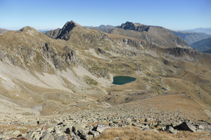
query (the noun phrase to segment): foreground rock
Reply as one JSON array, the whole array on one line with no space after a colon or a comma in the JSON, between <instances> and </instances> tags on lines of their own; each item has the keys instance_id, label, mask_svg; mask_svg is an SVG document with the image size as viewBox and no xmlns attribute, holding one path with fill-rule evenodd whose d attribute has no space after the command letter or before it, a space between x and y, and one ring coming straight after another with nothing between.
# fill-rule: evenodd
<instances>
[{"instance_id":1,"label":"foreground rock","mask_svg":"<svg viewBox=\"0 0 211 140\"><path fill-rule=\"evenodd\" d=\"M178 120L174 121L174 115L166 113L164 120L160 115L160 118L153 115L148 112L144 112L140 111L142 113L134 115L132 112L126 113L115 112L116 116L108 114L112 112L107 112L109 109L105 109L101 112L92 112L86 111L82 113L80 112L73 114L69 116L61 116L48 119L30 120L15 121L11 122L7 121L1 122L1 125L13 125L17 126L17 130L8 130L10 131L5 130L1 132L0 136L0 140L5 140L10 138L13 139L21 139L19 138L30 140L47 140L51 139L62 140L70 140L68 139L77 140L88 140L99 136L103 134L105 130L112 127L116 127L135 126L141 128L143 131L151 129L155 131L153 132L159 133L159 131L165 131L176 135L179 131L202 132L208 131L207 132L211 133L211 124L205 121L197 122L183 118L180 115ZM25 132L23 130L24 126L29 131ZM114 111L111 107L110 111Z\"/></svg>"}]
</instances>

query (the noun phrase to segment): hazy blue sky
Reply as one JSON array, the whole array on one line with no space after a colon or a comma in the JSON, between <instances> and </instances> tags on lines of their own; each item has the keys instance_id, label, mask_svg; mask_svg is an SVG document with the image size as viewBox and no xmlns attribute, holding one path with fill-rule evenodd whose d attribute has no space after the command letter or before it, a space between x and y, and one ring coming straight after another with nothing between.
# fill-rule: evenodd
<instances>
[{"instance_id":1,"label":"hazy blue sky","mask_svg":"<svg viewBox=\"0 0 211 140\"><path fill-rule=\"evenodd\" d=\"M49 29L60 28L68 21L72 20L83 26L98 26L102 24L116 25L120 25L127 21L136 22L149 25L156 25L165 27L170 29L179 30L189 29L201 27L211 27L211 0L0 0L0 28L13 29L19 29L25 26L29 26L33 27L37 29Z\"/></svg>"}]
</instances>

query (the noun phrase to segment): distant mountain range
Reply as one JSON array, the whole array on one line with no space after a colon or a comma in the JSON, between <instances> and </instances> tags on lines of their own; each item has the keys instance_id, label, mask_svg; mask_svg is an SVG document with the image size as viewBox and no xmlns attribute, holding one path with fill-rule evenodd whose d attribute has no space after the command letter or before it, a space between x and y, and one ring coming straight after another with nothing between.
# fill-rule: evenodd
<instances>
[{"instance_id":1,"label":"distant mountain range","mask_svg":"<svg viewBox=\"0 0 211 140\"><path fill-rule=\"evenodd\" d=\"M50 29L48 30L37 30L40 31L42 33L47 33L45 32L50 31ZM53 29L52 28L52 30L53 30Z\"/></svg>"},{"instance_id":2,"label":"distant mountain range","mask_svg":"<svg viewBox=\"0 0 211 140\"><path fill-rule=\"evenodd\" d=\"M206 53L211 53L211 38L206 38L208 39L204 39L194 43L190 45L192 48L195 48L199 51Z\"/></svg>"},{"instance_id":3,"label":"distant mountain range","mask_svg":"<svg viewBox=\"0 0 211 140\"><path fill-rule=\"evenodd\" d=\"M99 30L104 32L109 33L111 29L112 30L114 27L115 29L115 26L109 25L101 25L97 27L91 26L83 26L86 28Z\"/></svg>"},{"instance_id":4,"label":"distant mountain range","mask_svg":"<svg viewBox=\"0 0 211 140\"><path fill-rule=\"evenodd\" d=\"M188 45L190 45L196 42L204 39L209 38L211 37L211 35L209 35L205 33L190 32L176 31L172 31L172 33L176 34L178 36L188 43Z\"/></svg>"},{"instance_id":5,"label":"distant mountain range","mask_svg":"<svg viewBox=\"0 0 211 140\"><path fill-rule=\"evenodd\" d=\"M183 32L198 32L205 33L211 35L211 28L194 28L196 29L183 30Z\"/></svg>"},{"instance_id":6,"label":"distant mountain range","mask_svg":"<svg viewBox=\"0 0 211 140\"><path fill-rule=\"evenodd\" d=\"M0 28L0 34L1 34L7 31L6 29Z\"/></svg>"},{"instance_id":7,"label":"distant mountain range","mask_svg":"<svg viewBox=\"0 0 211 140\"><path fill-rule=\"evenodd\" d=\"M211 28L195 28L197 29L193 29L181 31L174 31L172 30L171 32L178 36L182 39L189 45L190 45L196 42L204 39L209 38L211 37L211 35L208 35L211 34L211 32L209 33L209 32L211 29ZM97 27L91 26L83 26L86 28L98 30L108 33L110 33L112 30L113 29L117 27L118 26L106 25L101 25ZM139 29L136 29L133 27L136 31L139 31L144 30L145 27L142 24L138 23L132 23L138 27L139 25ZM150 26L153 27L160 27L158 26ZM130 28L132 28L131 26Z\"/></svg>"}]
</instances>

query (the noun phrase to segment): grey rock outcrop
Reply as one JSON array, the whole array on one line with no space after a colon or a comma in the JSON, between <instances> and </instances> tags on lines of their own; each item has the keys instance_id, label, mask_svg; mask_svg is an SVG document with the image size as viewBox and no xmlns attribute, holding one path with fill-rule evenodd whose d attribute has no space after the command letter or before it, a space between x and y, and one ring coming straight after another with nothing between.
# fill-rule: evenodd
<instances>
[{"instance_id":1,"label":"grey rock outcrop","mask_svg":"<svg viewBox=\"0 0 211 140\"><path fill-rule=\"evenodd\" d=\"M147 32L149 30L150 26L140 24L134 23L127 21L127 22L123 24L120 26L118 27L126 30L133 30L141 32L146 31Z\"/></svg>"}]
</instances>

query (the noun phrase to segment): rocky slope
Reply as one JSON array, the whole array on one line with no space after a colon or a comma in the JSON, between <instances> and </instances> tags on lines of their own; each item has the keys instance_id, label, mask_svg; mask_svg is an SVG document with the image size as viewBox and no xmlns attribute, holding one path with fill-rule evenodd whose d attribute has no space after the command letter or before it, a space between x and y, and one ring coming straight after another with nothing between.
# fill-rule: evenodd
<instances>
[{"instance_id":1,"label":"rocky slope","mask_svg":"<svg viewBox=\"0 0 211 140\"><path fill-rule=\"evenodd\" d=\"M204 54L190 48L186 43L166 29L159 27L154 27L137 24L128 23L120 28L113 29L112 34L105 33L97 30L87 29L72 21L66 23L63 28L51 31L43 34L30 27L25 27L18 31L8 31L0 36L0 94L1 122L0 129L3 137L17 136L21 134L29 139L33 137L39 138L60 137L70 137L81 138L85 136L90 138L101 132L97 131L96 123L99 124L105 120L105 126L118 126L127 120L134 119L129 125L143 126L144 122L136 122L140 119L149 119L155 120L160 118L165 127L164 130L169 131L166 127L172 126L171 130L178 130L177 126L184 122L194 125L194 131L200 130L210 132L211 102L211 63L211 54ZM136 81L123 85L113 85L112 80L114 76L129 76L136 77ZM75 127L80 124L84 127L76 130ZM127 30L127 24L132 24L131 28ZM177 124L171 124L177 120L182 120ZM88 128L87 122L94 124ZM114 117L118 117L118 121L113 121ZM14 133L14 129L21 131ZM147 123L146 127L151 127ZM91 117L92 114L97 116Z\"/></svg>"},{"instance_id":2,"label":"rocky slope","mask_svg":"<svg viewBox=\"0 0 211 140\"><path fill-rule=\"evenodd\" d=\"M173 31L171 32L178 36L186 42L187 42L188 45L190 45L198 41L209 38L211 37L211 35L205 34L207 33L193 32L187 32L177 31Z\"/></svg>"},{"instance_id":3,"label":"rocky slope","mask_svg":"<svg viewBox=\"0 0 211 140\"><path fill-rule=\"evenodd\" d=\"M194 43L190 45L191 47L196 49L201 52L203 52L211 49L211 38L206 38L208 39L204 39Z\"/></svg>"}]
</instances>

